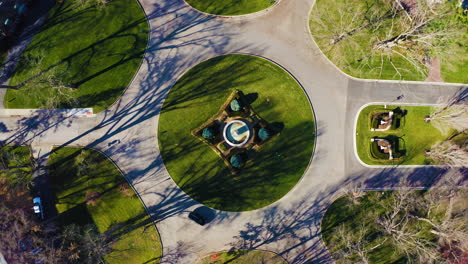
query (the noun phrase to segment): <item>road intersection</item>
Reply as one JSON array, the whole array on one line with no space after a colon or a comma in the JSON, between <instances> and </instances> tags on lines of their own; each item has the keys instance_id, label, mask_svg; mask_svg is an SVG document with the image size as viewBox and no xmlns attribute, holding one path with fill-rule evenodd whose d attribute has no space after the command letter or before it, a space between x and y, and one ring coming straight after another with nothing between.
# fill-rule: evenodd
<instances>
[{"instance_id":1,"label":"road intersection","mask_svg":"<svg viewBox=\"0 0 468 264\"><path fill-rule=\"evenodd\" d=\"M404 93L403 103L417 103L434 104L440 96L451 96L467 85L453 84L393 81L363 80L352 78L338 70L320 51L311 38L308 23L314 0L283 0L266 12L234 18L226 18L207 15L194 10L182 0L140 0L150 26L149 43L140 68L129 86L115 104L92 119L54 116L14 117L1 118L6 127L0 138L6 144L27 144L35 148L47 146L86 146L103 152L117 165L132 184L155 221L162 240L163 250L162 263L192 263L197 258L216 251L231 249L258 249L275 251L291 263L332 263L331 258L320 237L320 222L327 207L340 194L345 186L358 186L371 189L386 189L401 187L403 177L407 187L427 187L454 169L467 176L467 170L430 167L418 168L370 168L362 166L355 157L353 143L355 118L358 110L364 104L374 102L391 102ZM231 53L251 54L270 60L287 70L302 86L312 105L316 116L317 134L316 148L310 164L300 182L283 198L264 208L246 212L232 212L216 211L216 217L212 222L202 227L188 219L187 213L201 205L179 189L164 167L159 151L157 133L159 115L164 99L172 85L188 70L199 63L216 56Z\"/></svg>"}]
</instances>

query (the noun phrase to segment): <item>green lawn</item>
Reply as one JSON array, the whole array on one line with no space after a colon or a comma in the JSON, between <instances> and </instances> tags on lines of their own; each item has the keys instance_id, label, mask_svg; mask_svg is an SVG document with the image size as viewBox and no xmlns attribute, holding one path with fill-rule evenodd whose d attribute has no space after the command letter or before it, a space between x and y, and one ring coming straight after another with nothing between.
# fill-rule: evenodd
<instances>
[{"instance_id":1,"label":"green lawn","mask_svg":"<svg viewBox=\"0 0 468 264\"><path fill-rule=\"evenodd\" d=\"M182 189L196 200L214 208L230 211L243 211L257 209L272 203L286 194L299 181L310 161L315 141L315 125L311 107L302 89L292 77L279 67L270 62L253 56L237 55L228 55L214 58L198 65L185 74L170 91L164 103L159 122L158 134L159 144L164 162L171 176ZM234 177L222 161L211 148L190 134L192 130L198 127L215 114L228 97L235 89L239 89L247 96L258 97L251 105L262 118L271 123L281 123L285 126L280 133L274 137L258 151L249 151L247 165Z\"/></svg>"},{"instance_id":2,"label":"green lawn","mask_svg":"<svg viewBox=\"0 0 468 264\"><path fill-rule=\"evenodd\" d=\"M426 79L428 70L421 62L427 53L432 57L439 57L441 64L441 76L445 82L468 83L468 78L463 69L468 68L468 60L464 58L467 51L468 36L466 32L467 21L466 14L457 13L454 7L456 3L447 1L443 4L437 6L436 13L449 15L432 20L423 30L439 32L444 32L452 28L455 33L451 35L448 41L439 41L429 48L423 48L425 42L421 41L416 45L407 44L406 46L393 48L393 52L374 49L375 45L380 41L391 38L404 30L399 23L405 18L404 12L400 12L393 22L387 12L389 10L388 1L378 0L317 0L312 11L309 24L315 41L324 54L339 68L346 73L357 78L372 79L410 80L421 81ZM346 34L342 40L334 42L340 34ZM409 61L403 57L409 57L413 62Z\"/></svg>"},{"instance_id":3,"label":"green lawn","mask_svg":"<svg viewBox=\"0 0 468 264\"><path fill-rule=\"evenodd\" d=\"M273 252L262 251L256 250L249 251L244 250L234 251L223 252L211 255L204 258L196 264L222 264L226 263L235 264L257 264L261 263L266 264L287 264L287 262Z\"/></svg>"},{"instance_id":4,"label":"green lawn","mask_svg":"<svg viewBox=\"0 0 468 264\"><path fill-rule=\"evenodd\" d=\"M17 85L27 81L25 86L16 91L9 89L4 100L6 108L81 107L93 107L95 112L99 112L111 105L122 93L129 84L140 63L146 46L148 34L148 27L144 14L136 0L114 0L107 4L97 6L93 3L101 1L87 1L91 3L80 6L79 1L66 1L62 4L56 4L50 12L40 32L36 34L21 57L15 73L11 80L9 85ZM57 83L76 86L78 90L72 90L68 88L50 88ZM48 102L48 98L57 98L54 103Z\"/></svg>"},{"instance_id":5,"label":"green lawn","mask_svg":"<svg viewBox=\"0 0 468 264\"><path fill-rule=\"evenodd\" d=\"M371 165L426 165L430 163L425 156L425 150L429 150L433 145L448 138L451 135L442 135L431 123L427 123L423 120L426 115L430 115L432 106L406 106L388 105L386 110L382 105L371 105L364 108L359 115L356 128L356 144L359 157L364 163ZM370 151L371 144L370 139L375 136L381 137L392 136L398 137L401 145L405 153L401 160L395 161L378 160L373 158ZM373 113L385 112L399 108L408 112L401 120L399 128L393 129L383 132L370 131L371 125L371 117Z\"/></svg>"},{"instance_id":6,"label":"green lawn","mask_svg":"<svg viewBox=\"0 0 468 264\"><path fill-rule=\"evenodd\" d=\"M56 208L61 215L61 219L64 224L94 224L101 233L106 233L119 239L112 247L113 251L104 259L109 263L158 263L162 253L160 239L157 231L150 220L142 203L132 190L125 196L118 188L127 182L112 162L99 152L93 150L67 147L54 150L50 158L51 172L51 184L57 198ZM87 204L85 197L87 192L97 192L101 194L95 205Z\"/></svg>"},{"instance_id":7,"label":"green lawn","mask_svg":"<svg viewBox=\"0 0 468 264\"><path fill-rule=\"evenodd\" d=\"M0 177L7 177L9 185L15 185L22 186L26 185L30 183L32 179L32 167L31 152L29 147L21 146L0 146Z\"/></svg>"},{"instance_id":8,"label":"green lawn","mask_svg":"<svg viewBox=\"0 0 468 264\"><path fill-rule=\"evenodd\" d=\"M197 9L204 12L219 15L239 15L251 13L259 11L268 7L274 4L276 0L222 0L224 1L216 0L185 0L188 4Z\"/></svg>"},{"instance_id":9,"label":"green lawn","mask_svg":"<svg viewBox=\"0 0 468 264\"><path fill-rule=\"evenodd\" d=\"M351 235L362 248L367 249L371 248L382 242L385 238L387 239L382 246L368 252L367 255L370 264L397 264L409 263L405 253L398 251L395 246L391 242L391 238L383 233L376 222L376 218L389 214L391 212L388 205L392 203L394 192L386 191L388 192L366 192L359 200L358 204L354 204L347 196L337 199L327 210L321 224L322 237L333 257L340 263L361 263L356 255L351 254L348 258L343 258L339 251L346 250L343 239L339 233L339 228L344 228L347 234ZM367 229L362 239L358 239L360 230ZM430 239L432 238L430 234L422 232L421 235ZM418 226L418 228L429 229L429 226ZM418 224L412 222L411 225ZM418 194L417 197L422 197Z\"/></svg>"},{"instance_id":10,"label":"green lawn","mask_svg":"<svg viewBox=\"0 0 468 264\"><path fill-rule=\"evenodd\" d=\"M0 51L0 65L4 65L6 58L8 54L7 55L7 51Z\"/></svg>"}]
</instances>

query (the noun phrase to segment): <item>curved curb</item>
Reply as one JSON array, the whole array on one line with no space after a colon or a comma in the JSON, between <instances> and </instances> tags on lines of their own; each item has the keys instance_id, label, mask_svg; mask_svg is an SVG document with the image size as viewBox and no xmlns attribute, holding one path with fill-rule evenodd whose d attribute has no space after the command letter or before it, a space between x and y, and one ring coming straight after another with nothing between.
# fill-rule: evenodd
<instances>
[{"instance_id":1,"label":"curved curb","mask_svg":"<svg viewBox=\"0 0 468 264\"><path fill-rule=\"evenodd\" d=\"M310 98L303 86L295 76L288 70L280 64L271 59L259 55L255 55L247 53L236 52L234 53L228 53L221 55L217 55L206 59L199 62L182 73L173 86L169 87L168 94L169 94L171 90L178 81L193 68L207 61L218 57L230 55L243 55L250 56L262 59L274 64L280 68L288 74L301 88L309 103L310 108L314 119L314 133L315 137L314 146L309 162L301 177L290 190L277 200L263 207L257 208L252 210L242 211L229 211L208 207L212 209L220 212L235 213L255 213L260 210L264 210L269 207L274 205L282 200L296 189L302 181L307 172L310 168L314 157L317 146L317 125L315 112ZM161 157L162 162L171 180L182 192L193 200L202 205L206 205L195 199L181 188L173 178L167 169L160 151L158 152ZM157 137L157 149L160 150L159 143L159 137ZM156 126L156 134L159 130L159 120ZM162 101L163 107L164 105L165 97Z\"/></svg>"},{"instance_id":2,"label":"curved curb","mask_svg":"<svg viewBox=\"0 0 468 264\"><path fill-rule=\"evenodd\" d=\"M274 9L278 4L284 0L275 0L275 3L264 9L251 13L244 14L238 15L219 15L205 12L198 9L189 4L186 0L183 0L184 4L193 10L203 15L215 18L228 19L239 19L237 20L254 18L262 16L268 13ZM221 1L223 0L219 0L217 1Z\"/></svg>"},{"instance_id":3,"label":"curved curb","mask_svg":"<svg viewBox=\"0 0 468 264\"><path fill-rule=\"evenodd\" d=\"M309 14L307 26L308 30L308 34L310 38L315 45L322 56L325 57L327 62L333 66L336 70L349 79L356 81L365 82L374 82L393 83L397 83L404 84L402 83L415 84L438 85L445 86L454 86L467 85L464 83L436 82L417 81L405 80L399 80L377 79L368 79L355 77L345 72L341 69L328 58L324 53L313 37L310 25L310 19L317 0L315 0L311 7Z\"/></svg>"},{"instance_id":4,"label":"curved curb","mask_svg":"<svg viewBox=\"0 0 468 264\"><path fill-rule=\"evenodd\" d=\"M438 165L370 165L363 162L360 158L357 152L356 136L357 130L357 124L359 116L363 109L371 105L396 105L401 106L399 105L416 106L440 106L440 104L433 104L411 103L405 103L383 102L371 102L363 105L359 108L355 116L354 125L352 132L353 132L353 142L354 154L359 163L363 166L369 168L389 168L393 167L410 168L420 168L427 167L444 168L451 167L460 168L464 168L464 166L460 166Z\"/></svg>"}]
</instances>

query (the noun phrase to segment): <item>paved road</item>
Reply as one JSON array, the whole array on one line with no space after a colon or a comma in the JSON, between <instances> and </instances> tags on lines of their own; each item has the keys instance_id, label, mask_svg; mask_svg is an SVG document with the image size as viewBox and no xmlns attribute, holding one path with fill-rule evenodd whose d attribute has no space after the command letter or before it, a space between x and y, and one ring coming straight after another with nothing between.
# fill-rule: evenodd
<instances>
[{"instance_id":1,"label":"paved road","mask_svg":"<svg viewBox=\"0 0 468 264\"><path fill-rule=\"evenodd\" d=\"M9 144L20 144L88 146L104 152L119 166L135 187L149 211L154 216L163 244L163 263L191 263L195 259L211 252L233 248L272 250L282 255L291 263L328 263L332 261L320 238L320 221L327 206L339 195L345 186L377 188L398 186L402 178L408 178L407 184L412 187L431 185L449 171L435 168L366 168L355 159L352 145L354 120L359 107L368 102L392 102L398 95L405 94L404 102L435 103L439 95L451 96L464 85L356 80L341 73L322 55L310 36L308 28L308 16L314 0L283 0L268 13L238 18L221 18L205 15L193 10L181 0L140 0L148 17L151 30L150 42L141 67L126 92L112 107L93 118L67 118L52 116L29 118L7 118L2 120L7 132L1 134L0 139ZM184 72L199 63L215 56L229 53L241 53L257 55L273 61L288 70L303 87L313 106L316 115L318 134L316 149L309 168L298 185L278 202L261 209L242 213L215 211L217 217L209 224L202 227L189 220L186 214L200 205L177 187L168 174L161 160L156 133L160 109L168 90Z\"/></svg>"}]
</instances>

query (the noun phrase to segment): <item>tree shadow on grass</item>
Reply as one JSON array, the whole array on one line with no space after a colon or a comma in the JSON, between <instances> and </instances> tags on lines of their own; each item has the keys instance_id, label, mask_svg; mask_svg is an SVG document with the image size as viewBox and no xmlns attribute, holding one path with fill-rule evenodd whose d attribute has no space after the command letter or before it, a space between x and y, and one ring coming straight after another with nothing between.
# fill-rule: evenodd
<instances>
[{"instance_id":1,"label":"tree shadow on grass","mask_svg":"<svg viewBox=\"0 0 468 264\"><path fill-rule=\"evenodd\" d=\"M251 151L247 154L249 159L245 167L237 175L233 175L223 162L213 154L214 162L198 162L202 157L212 150L205 146L205 151L194 151L183 155L192 156L193 160L190 165L184 168L185 173L176 173L185 177L177 180L179 186L196 200L215 208L230 211L242 211L261 207L276 201L284 195L299 181L311 158L314 141L314 132L312 124L305 122L294 127L285 129L279 137L283 137L271 142L259 151ZM300 145L307 146L300 150L296 147Z\"/></svg>"}]
</instances>

